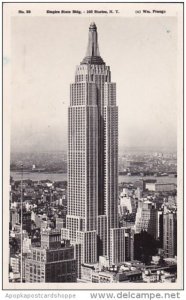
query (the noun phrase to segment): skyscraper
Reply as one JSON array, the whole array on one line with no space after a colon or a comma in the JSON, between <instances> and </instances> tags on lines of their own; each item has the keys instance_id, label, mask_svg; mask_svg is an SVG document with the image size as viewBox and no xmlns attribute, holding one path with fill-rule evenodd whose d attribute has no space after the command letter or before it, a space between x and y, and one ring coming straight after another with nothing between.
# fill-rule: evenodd
<instances>
[{"instance_id":1,"label":"skyscraper","mask_svg":"<svg viewBox=\"0 0 186 300\"><path fill-rule=\"evenodd\" d=\"M41 246L39 247L32 246L30 255L25 261L25 281L28 282L76 282L77 274L76 265L76 261L74 258L74 246L69 244L69 240L65 242L61 240L61 235L60 230L47 228L47 229L42 231L41 236Z\"/></svg>"},{"instance_id":2,"label":"skyscraper","mask_svg":"<svg viewBox=\"0 0 186 300\"><path fill-rule=\"evenodd\" d=\"M113 237L112 229L118 228L118 108L116 105L116 84L111 82L111 74L110 67L106 65L99 53L97 29L95 23L91 23L89 29L88 45L86 55L80 64L76 69L75 76L75 82L70 85L70 105L68 109L68 197L67 228L69 231L69 237L72 243L81 244L81 261L84 263L92 263L97 261L100 255L106 255L112 262L111 255L111 236Z\"/></svg>"},{"instance_id":3,"label":"skyscraper","mask_svg":"<svg viewBox=\"0 0 186 300\"><path fill-rule=\"evenodd\" d=\"M136 233L140 233L142 230L146 231L153 236L156 237L156 233L157 215L157 211L154 203L148 200L141 200L139 201L138 202L138 206L136 215L135 226L135 231Z\"/></svg>"},{"instance_id":4,"label":"skyscraper","mask_svg":"<svg viewBox=\"0 0 186 300\"><path fill-rule=\"evenodd\" d=\"M177 255L177 217L176 212L170 211L165 208L163 214L163 243L164 255L169 258L174 257Z\"/></svg>"}]
</instances>

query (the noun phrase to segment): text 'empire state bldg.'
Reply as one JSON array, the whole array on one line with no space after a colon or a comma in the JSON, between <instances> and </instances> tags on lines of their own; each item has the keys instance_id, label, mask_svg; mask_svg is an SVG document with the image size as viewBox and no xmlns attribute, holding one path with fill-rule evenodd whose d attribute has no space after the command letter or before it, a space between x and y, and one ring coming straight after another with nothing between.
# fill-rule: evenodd
<instances>
[{"instance_id":1,"label":"text 'empire state bldg.'","mask_svg":"<svg viewBox=\"0 0 186 300\"><path fill-rule=\"evenodd\" d=\"M125 232L124 228L118 228L118 108L116 105L116 84L111 82L111 74L110 67L106 65L99 53L98 45L97 26L92 22L89 28L89 36L87 52L85 57L76 69L75 78L75 83L72 83L70 89L70 105L68 111L68 201L67 224L66 233L73 244L79 247L79 254L76 249L76 258L82 263L92 263L97 262L100 256L105 256L111 264L123 262L125 258L124 242L125 238Z\"/></svg>"}]
</instances>

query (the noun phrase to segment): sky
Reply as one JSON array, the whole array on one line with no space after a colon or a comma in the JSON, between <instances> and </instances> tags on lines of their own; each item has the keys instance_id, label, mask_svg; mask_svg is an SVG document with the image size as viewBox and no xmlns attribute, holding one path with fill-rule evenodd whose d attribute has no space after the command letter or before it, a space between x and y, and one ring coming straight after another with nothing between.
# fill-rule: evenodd
<instances>
[{"instance_id":1,"label":"sky","mask_svg":"<svg viewBox=\"0 0 186 300\"><path fill-rule=\"evenodd\" d=\"M132 17L97 17L93 19L82 17L72 17L66 18L61 16L29 17L12 17L12 28L11 41L12 45L11 62L12 69L11 130L11 151L46 151L65 150L67 145L68 107L70 100L70 83L74 83L75 69L85 56L88 40L88 30L90 22L94 21L97 25L99 48L101 56L106 63L111 68L112 82L116 82L117 88L117 102L119 109L119 148L132 147L155 148L176 148L177 134L177 27L177 20L173 17L140 18Z\"/></svg>"}]
</instances>

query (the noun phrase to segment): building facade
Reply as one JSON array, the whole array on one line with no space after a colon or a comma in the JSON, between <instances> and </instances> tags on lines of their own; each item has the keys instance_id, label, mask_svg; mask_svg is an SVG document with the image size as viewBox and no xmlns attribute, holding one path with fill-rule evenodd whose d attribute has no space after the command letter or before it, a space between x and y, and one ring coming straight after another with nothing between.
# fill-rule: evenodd
<instances>
[{"instance_id":1,"label":"building facade","mask_svg":"<svg viewBox=\"0 0 186 300\"><path fill-rule=\"evenodd\" d=\"M25 260L25 282L76 282L77 275L76 268L76 263L74 251L74 246L67 242L61 242L61 234L59 230L45 230L41 235L41 247L31 247L31 252L30 257Z\"/></svg>"},{"instance_id":2,"label":"building facade","mask_svg":"<svg viewBox=\"0 0 186 300\"><path fill-rule=\"evenodd\" d=\"M164 256L168 258L172 258L176 256L177 254L177 214L174 212L168 211L164 211L163 216L163 244Z\"/></svg>"},{"instance_id":3,"label":"building facade","mask_svg":"<svg viewBox=\"0 0 186 300\"><path fill-rule=\"evenodd\" d=\"M150 201L146 200L142 200L138 202L138 207L136 215L135 226L135 233L139 233L143 230L144 231L146 231L153 236L156 237L156 227L157 215L157 211L155 207L155 204Z\"/></svg>"},{"instance_id":4,"label":"building facade","mask_svg":"<svg viewBox=\"0 0 186 300\"><path fill-rule=\"evenodd\" d=\"M111 236L113 240L113 229L118 228L118 108L116 104L116 84L111 82L111 74L110 67L106 65L99 53L97 30L95 23L91 23L89 30L88 48L85 57L79 66L77 66L75 76L75 82L70 85L70 105L68 109L68 208L66 222L66 226L69 231L69 237L72 243L81 244L81 255L82 263L95 263L100 255L107 255L111 261L111 250L112 252Z\"/></svg>"},{"instance_id":5,"label":"building facade","mask_svg":"<svg viewBox=\"0 0 186 300\"><path fill-rule=\"evenodd\" d=\"M125 261L133 261L134 259L134 236L135 232L133 228L125 228Z\"/></svg>"}]
</instances>

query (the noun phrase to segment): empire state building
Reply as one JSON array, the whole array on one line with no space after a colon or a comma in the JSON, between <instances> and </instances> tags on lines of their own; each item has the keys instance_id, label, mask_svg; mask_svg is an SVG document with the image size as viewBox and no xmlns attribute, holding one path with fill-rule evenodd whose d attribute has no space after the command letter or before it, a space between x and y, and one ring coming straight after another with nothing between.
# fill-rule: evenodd
<instances>
[{"instance_id":1,"label":"empire state building","mask_svg":"<svg viewBox=\"0 0 186 300\"><path fill-rule=\"evenodd\" d=\"M124 245L125 239L125 232L124 228L118 228L118 108L116 104L116 84L111 81L111 74L110 67L106 65L99 52L97 28L95 23L91 23L89 29L88 44L86 55L80 64L76 67L75 78L75 82L70 85L70 105L68 109L68 206L66 224L69 239L73 244L80 245L78 257L82 263L93 263L99 261L99 256L103 256L108 258L110 264L123 262L125 259L125 249Z\"/></svg>"}]
</instances>

